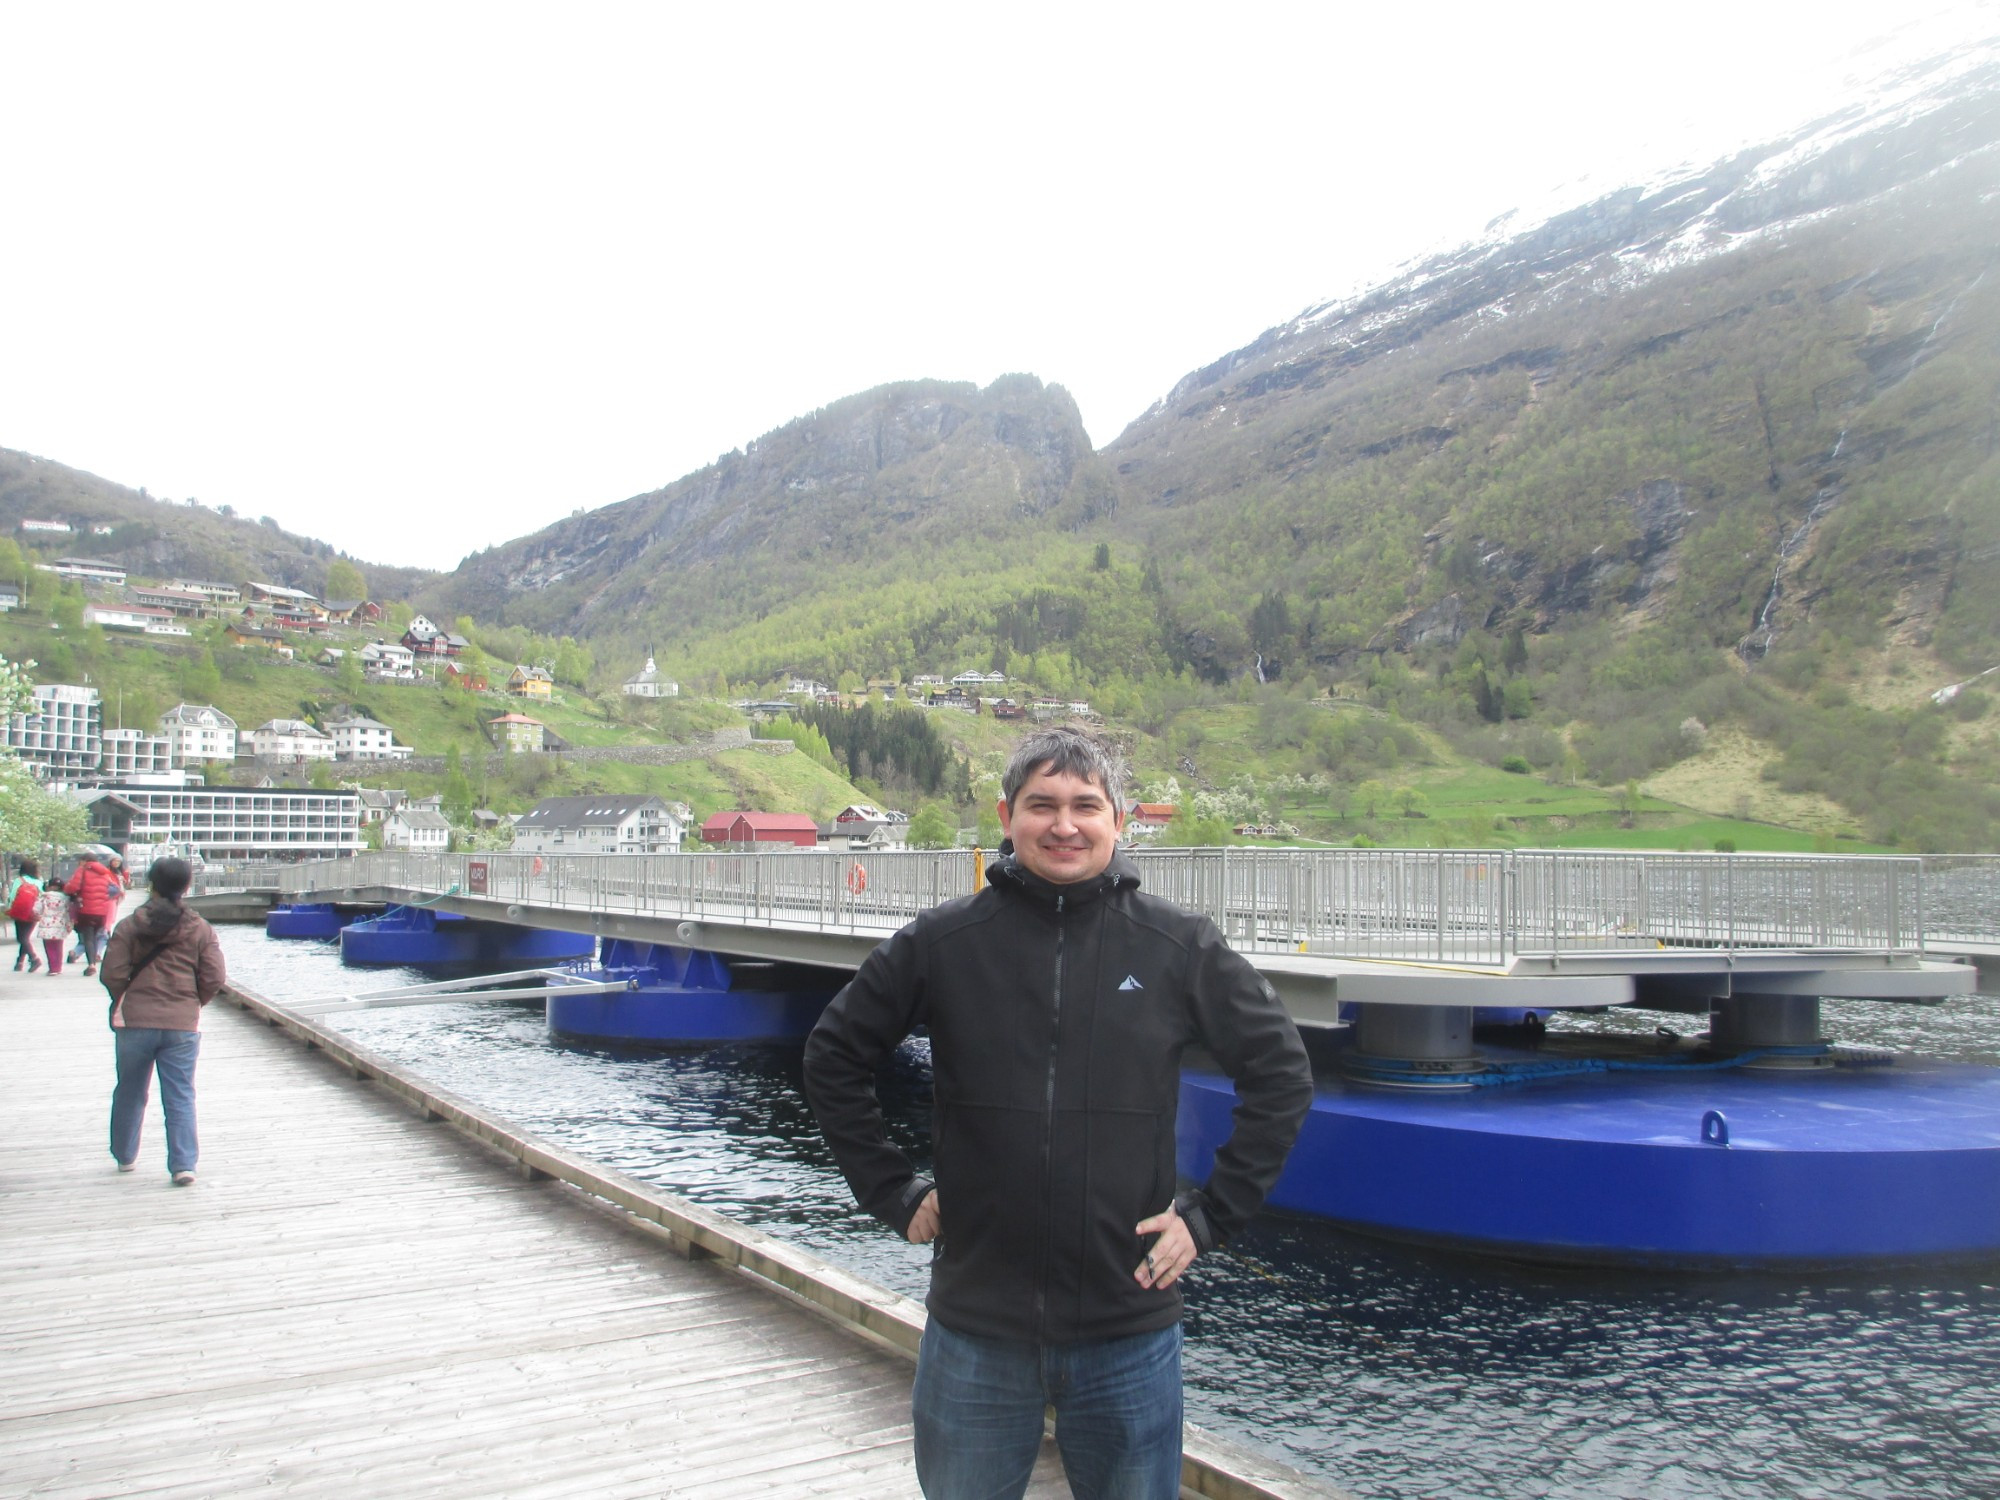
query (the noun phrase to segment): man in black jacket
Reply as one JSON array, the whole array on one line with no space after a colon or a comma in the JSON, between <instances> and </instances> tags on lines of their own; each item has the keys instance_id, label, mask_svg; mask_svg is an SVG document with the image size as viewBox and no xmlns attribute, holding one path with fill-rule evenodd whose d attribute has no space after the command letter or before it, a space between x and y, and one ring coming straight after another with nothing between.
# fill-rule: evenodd
<instances>
[{"instance_id":1,"label":"man in black jacket","mask_svg":"<svg viewBox=\"0 0 2000 1500\"><path fill-rule=\"evenodd\" d=\"M1038 1451L1045 1404L1056 1408L1058 1441L1075 1495L1136 1500L1178 1495L1181 1439L1180 1278L1197 1256L1224 1242L1251 1218L1276 1179L1312 1098L1311 1072L1298 1033L1272 990L1207 920L1147 894L1116 846L1123 822L1117 764L1101 742L1073 730L1049 730L1024 740L1003 777L1000 822L1010 841L981 893L930 910L876 950L825 1013L806 1046L806 1091L859 1203L914 1242L936 1244L913 1403L918 1476L930 1500L1020 1496ZM1237 1085L1235 1124L1204 1189L1176 1196L1176 1117L1182 1053L1200 1045ZM887 1140L873 1079L901 1041L917 1026L929 1028L934 1079L934 1184Z\"/></svg>"}]
</instances>

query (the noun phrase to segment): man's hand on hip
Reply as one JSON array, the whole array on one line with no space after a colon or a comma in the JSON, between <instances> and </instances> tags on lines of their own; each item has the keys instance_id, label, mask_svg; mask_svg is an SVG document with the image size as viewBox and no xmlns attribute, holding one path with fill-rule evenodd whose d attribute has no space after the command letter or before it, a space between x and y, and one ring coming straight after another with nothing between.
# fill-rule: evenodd
<instances>
[{"instance_id":1,"label":"man's hand on hip","mask_svg":"<svg viewBox=\"0 0 2000 1500\"><path fill-rule=\"evenodd\" d=\"M1134 1277L1142 1286L1161 1290L1172 1285L1197 1257L1198 1251L1192 1235L1179 1213L1171 1205L1166 1211L1141 1222L1135 1227L1139 1234L1158 1234L1143 1262L1134 1270Z\"/></svg>"},{"instance_id":2,"label":"man's hand on hip","mask_svg":"<svg viewBox=\"0 0 2000 1500\"><path fill-rule=\"evenodd\" d=\"M937 1237L940 1227L940 1218L937 1189L932 1189L925 1197L910 1221L905 1234L911 1243L928 1243Z\"/></svg>"}]
</instances>

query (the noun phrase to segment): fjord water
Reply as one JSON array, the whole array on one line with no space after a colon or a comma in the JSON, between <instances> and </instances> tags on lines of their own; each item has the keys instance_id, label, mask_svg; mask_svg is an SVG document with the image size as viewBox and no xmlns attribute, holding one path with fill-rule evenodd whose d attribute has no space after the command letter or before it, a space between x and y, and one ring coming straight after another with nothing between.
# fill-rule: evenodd
<instances>
[{"instance_id":1,"label":"fjord water","mask_svg":"<svg viewBox=\"0 0 2000 1500\"><path fill-rule=\"evenodd\" d=\"M1189 1418L1370 1497L1661 1497L1956 1496L2000 1494L2000 1265L1892 1272L1730 1277L1546 1270L1384 1246L1302 1219L1265 1217L1233 1248L1204 1262L1189 1296ZM536 1006L452 1003L347 1014L335 1023L365 1046L530 1130L672 1192L802 1245L911 1296L922 1297L929 1251L899 1242L853 1206L800 1096L797 1050L736 1048L700 1053L633 1052L552 1043ZM1827 1031L1841 1040L2000 1065L2000 1001L1983 996L1936 1007L1828 1003ZM280 1001L418 981L416 973L342 970L332 945L269 940L257 928L220 928L233 976ZM928 1091L920 1050L908 1049L883 1087L895 1137L923 1154ZM1584 1023L1650 1029L1663 1018L1633 1013Z\"/></svg>"}]
</instances>

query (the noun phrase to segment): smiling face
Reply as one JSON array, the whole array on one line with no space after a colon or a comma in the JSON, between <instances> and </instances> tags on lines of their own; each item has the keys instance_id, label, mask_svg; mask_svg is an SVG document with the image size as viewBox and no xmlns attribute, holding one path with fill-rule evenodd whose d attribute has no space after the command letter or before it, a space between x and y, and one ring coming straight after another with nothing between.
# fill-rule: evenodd
<instances>
[{"instance_id":1,"label":"smiling face","mask_svg":"<svg viewBox=\"0 0 2000 1500\"><path fill-rule=\"evenodd\" d=\"M1017 860L1031 872L1052 883L1065 884L1091 879L1104 871L1113 855L1125 818L1101 785L1067 772L1051 773L1046 766L1037 769L1017 791L1012 807L1003 799L998 809L1002 830L1012 839Z\"/></svg>"}]
</instances>

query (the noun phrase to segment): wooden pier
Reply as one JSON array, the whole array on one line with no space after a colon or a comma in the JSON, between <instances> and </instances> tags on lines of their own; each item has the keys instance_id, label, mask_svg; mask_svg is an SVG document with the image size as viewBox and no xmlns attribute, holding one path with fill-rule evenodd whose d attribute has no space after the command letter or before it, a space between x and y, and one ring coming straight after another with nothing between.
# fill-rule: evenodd
<instances>
[{"instance_id":1,"label":"wooden pier","mask_svg":"<svg viewBox=\"0 0 2000 1500\"><path fill-rule=\"evenodd\" d=\"M277 1493L349 1497L916 1496L908 1409L911 1348L922 1308L798 1250L539 1142L251 995L209 1007L197 1080L203 1156L195 1187L169 1186L157 1093L136 1172L118 1175L105 1145L112 1070L105 994L93 979L0 974L0 1495L198 1497ZM1242 1499L1336 1495L1334 1489L1191 1430L1185 1493ZM1045 1445L1030 1495L1068 1494L1052 1445Z\"/></svg>"}]
</instances>

